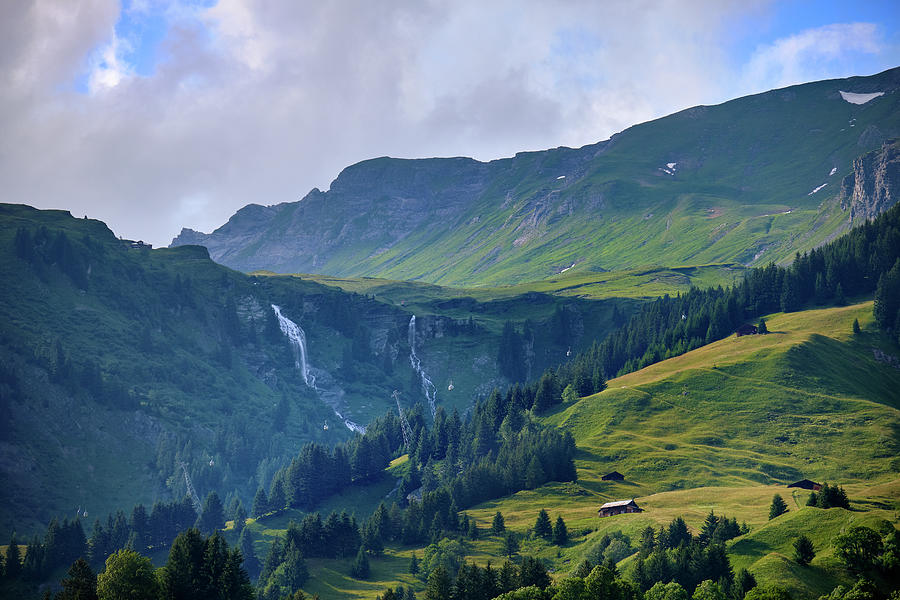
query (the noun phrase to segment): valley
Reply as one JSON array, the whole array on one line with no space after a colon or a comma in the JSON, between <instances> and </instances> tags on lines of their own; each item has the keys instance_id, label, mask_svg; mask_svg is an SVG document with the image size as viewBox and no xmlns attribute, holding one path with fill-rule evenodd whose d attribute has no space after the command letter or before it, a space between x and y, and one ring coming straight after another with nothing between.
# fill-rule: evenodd
<instances>
[{"instance_id":1,"label":"valley","mask_svg":"<svg viewBox=\"0 0 900 600\"><path fill-rule=\"evenodd\" d=\"M112 573L117 560L141 561L160 589L232 589L232 597L465 600L580 600L591 595L618 600L811 600L822 598L894 598L900 577L900 176L900 67L872 76L809 83L688 110L632 127L592 146L524 152L504 160L378 158L350 165L325 192L315 189L297 203L246 206L210 235L186 229L165 249L118 237L104 222L22 204L0 204L0 538L5 542L0 596L29 598L57 589L77 557L91 573ZM848 534L877 536L865 564L848 557ZM600 505L632 498L642 511L599 518ZM804 559L794 545L804 535L813 552ZM815 481L817 497L790 483ZM777 494L788 510L774 515Z\"/></svg>"}]
</instances>

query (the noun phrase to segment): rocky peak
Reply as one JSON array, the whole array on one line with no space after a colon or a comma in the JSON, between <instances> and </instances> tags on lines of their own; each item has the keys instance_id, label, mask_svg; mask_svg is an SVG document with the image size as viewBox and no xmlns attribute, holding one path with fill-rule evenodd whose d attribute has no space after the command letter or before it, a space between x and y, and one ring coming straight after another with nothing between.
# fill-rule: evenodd
<instances>
[{"instance_id":1,"label":"rocky peak","mask_svg":"<svg viewBox=\"0 0 900 600\"><path fill-rule=\"evenodd\" d=\"M850 221L851 225L864 220L870 220L888 209L896 203L900 194L900 139L893 139L884 142L881 148L865 154L853 160L853 172L843 179L840 194L841 208L850 212Z\"/></svg>"}]
</instances>

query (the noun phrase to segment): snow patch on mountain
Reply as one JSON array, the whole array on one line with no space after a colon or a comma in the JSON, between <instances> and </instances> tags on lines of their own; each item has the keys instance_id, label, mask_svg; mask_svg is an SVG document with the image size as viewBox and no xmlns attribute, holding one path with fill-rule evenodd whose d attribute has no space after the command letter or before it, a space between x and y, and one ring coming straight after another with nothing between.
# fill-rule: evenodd
<instances>
[{"instance_id":1,"label":"snow patch on mountain","mask_svg":"<svg viewBox=\"0 0 900 600\"><path fill-rule=\"evenodd\" d=\"M850 103L858 105L864 104L880 96L884 95L885 92L865 93L857 93L838 91L844 100Z\"/></svg>"}]
</instances>

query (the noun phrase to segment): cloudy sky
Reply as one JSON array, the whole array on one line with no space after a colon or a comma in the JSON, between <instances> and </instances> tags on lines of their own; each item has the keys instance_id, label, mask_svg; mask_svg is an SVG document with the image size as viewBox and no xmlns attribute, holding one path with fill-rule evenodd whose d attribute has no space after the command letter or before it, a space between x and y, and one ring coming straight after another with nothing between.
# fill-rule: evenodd
<instances>
[{"instance_id":1,"label":"cloudy sky","mask_svg":"<svg viewBox=\"0 0 900 600\"><path fill-rule=\"evenodd\" d=\"M246 203L272 204L298 200L315 186L325 190L344 166L372 157L470 156L487 161L520 151L593 143L636 123L686 108L810 80L869 74L900 65L900 14L893 0L881 2L630 1L426 0L219 0L14 0L0 4L0 201L67 210L106 221L118 235L164 245L184 226L210 232Z\"/></svg>"}]
</instances>

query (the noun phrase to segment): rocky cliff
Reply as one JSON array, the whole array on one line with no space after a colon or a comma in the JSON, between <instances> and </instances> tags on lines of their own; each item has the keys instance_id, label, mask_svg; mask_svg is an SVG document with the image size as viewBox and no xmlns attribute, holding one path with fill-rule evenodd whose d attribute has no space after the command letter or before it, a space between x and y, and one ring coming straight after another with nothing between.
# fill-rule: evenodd
<instances>
[{"instance_id":1,"label":"rocky cliff","mask_svg":"<svg viewBox=\"0 0 900 600\"><path fill-rule=\"evenodd\" d=\"M849 211L849 218L851 225L874 218L895 204L900 196L900 139L885 141L880 149L868 153L855 159L852 165L853 171L843 179L840 194L841 208Z\"/></svg>"}]
</instances>

